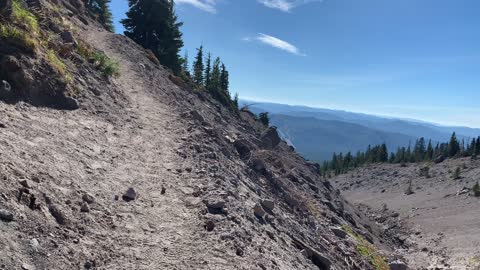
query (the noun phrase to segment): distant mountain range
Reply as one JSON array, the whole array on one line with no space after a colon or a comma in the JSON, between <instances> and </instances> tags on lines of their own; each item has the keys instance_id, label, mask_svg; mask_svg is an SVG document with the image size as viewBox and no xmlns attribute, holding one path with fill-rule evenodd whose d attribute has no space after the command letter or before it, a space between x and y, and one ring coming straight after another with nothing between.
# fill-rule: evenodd
<instances>
[{"instance_id":1,"label":"distant mountain range","mask_svg":"<svg viewBox=\"0 0 480 270\"><path fill-rule=\"evenodd\" d=\"M346 152L350 151L354 153L360 150L365 150L368 145L374 145L386 143L390 152L396 151L398 147L414 144L416 139L423 137L434 142L447 142L455 130L459 139L469 140L480 135L480 129L457 126L443 126L418 120L391 118L351 112L336 110L279 104L240 100L240 105L253 104L248 107L253 113L269 112L272 125L276 126L284 139L296 148L298 152L310 160L319 161L330 159L334 152Z\"/></svg>"}]
</instances>

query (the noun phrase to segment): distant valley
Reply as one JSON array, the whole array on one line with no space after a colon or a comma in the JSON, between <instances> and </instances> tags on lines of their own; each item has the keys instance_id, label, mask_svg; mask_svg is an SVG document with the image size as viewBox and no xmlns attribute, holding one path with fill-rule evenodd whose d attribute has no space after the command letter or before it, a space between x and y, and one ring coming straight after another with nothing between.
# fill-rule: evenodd
<instances>
[{"instance_id":1,"label":"distant valley","mask_svg":"<svg viewBox=\"0 0 480 270\"><path fill-rule=\"evenodd\" d=\"M459 139L467 141L480 135L480 129L465 127L443 126L417 120L410 120L395 118L391 118L351 112L302 106L294 106L282 104L256 102L241 99L240 104L249 105L249 109L254 113L269 112L271 125L276 126L285 140L295 147L297 151L310 160L319 161L330 159L334 152L355 152L365 150L368 145L374 145L386 143L390 152L396 151L398 147L407 146L415 143L415 140L421 137L432 140L432 142L446 142L455 130Z\"/></svg>"}]
</instances>

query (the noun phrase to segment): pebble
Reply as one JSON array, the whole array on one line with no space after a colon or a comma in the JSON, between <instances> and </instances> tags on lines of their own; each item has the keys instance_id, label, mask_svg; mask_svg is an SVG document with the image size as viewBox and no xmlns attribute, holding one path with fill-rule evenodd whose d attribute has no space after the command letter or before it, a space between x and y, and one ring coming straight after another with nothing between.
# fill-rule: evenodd
<instances>
[{"instance_id":1,"label":"pebble","mask_svg":"<svg viewBox=\"0 0 480 270\"><path fill-rule=\"evenodd\" d=\"M128 202L136 199L137 198L137 194L134 188L130 187L124 194L122 197L123 200Z\"/></svg>"},{"instance_id":2,"label":"pebble","mask_svg":"<svg viewBox=\"0 0 480 270\"><path fill-rule=\"evenodd\" d=\"M0 220L7 221L5 222L9 222L13 221L14 216L13 215L10 211L4 209L0 209Z\"/></svg>"}]
</instances>

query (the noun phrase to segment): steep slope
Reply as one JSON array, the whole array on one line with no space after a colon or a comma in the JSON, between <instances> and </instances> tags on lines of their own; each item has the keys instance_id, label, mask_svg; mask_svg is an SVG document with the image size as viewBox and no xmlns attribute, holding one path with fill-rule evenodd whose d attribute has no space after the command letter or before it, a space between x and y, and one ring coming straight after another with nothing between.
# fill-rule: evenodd
<instances>
[{"instance_id":1,"label":"steep slope","mask_svg":"<svg viewBox=\"0 0 480 270\"><path fill-rule=\"evenodd\" d=\"M0 102L0 263L4 269L326 269L385 269L394 241L378 238L378 228L346 202L333 187L318 174L318 168L297 155L286 143L279 140L275 129L266 129L256 121L249 112L235 112L221 105L204 92L187 87L182 81L151 61L143 49L125 37L106 32L85 13L80 1L37 1L38 6L65 23L56 27L68 28L79 43L86 43L120 63L119 78L105 78L89 62L73 62L77 54L61 59L74 77L69 85L77 87L78 93L74 95L62 92L60 96L76 103L79 109L68 111L55 109L63 102L48 103L49 88L35 96L20 91L19 84L13 84L13 95L8 100L9 104ZM21 61L41 61L43 53L26 54L11 49L11 56ZM359 246L368 250L367 254L359 252ZM23 73L32 72L26 67L21 67ZM53 23L47 15L45 24Z\"/></svg>"},{"instance_id":2,"label":"steep slope","mask_svg":"<svg viewBox=\"0 0 480 270\"><path fill-rule=\"evenodd\" d=\"M372 165L332 179L333 184L341 189L344 196L351 201L357 204L362 204L366 214L376 219L387 232L401 222L408 223L415 230L410 234L402 236L402 240L412 247L404 251L414 269L478 269L480 265L480 215L478 210L480 199L473 196L472 187L479 181L480 169L480 161L465 158L461 159L448 160L439 164L418 164L405 167L398 165L382 164ZM385 207L398 213L393 219L385 215ZM453 174L458 167L461 171L458 179L453 179ZM413 194L404 194L411 181Z\"/></svg>"}]
</instances>

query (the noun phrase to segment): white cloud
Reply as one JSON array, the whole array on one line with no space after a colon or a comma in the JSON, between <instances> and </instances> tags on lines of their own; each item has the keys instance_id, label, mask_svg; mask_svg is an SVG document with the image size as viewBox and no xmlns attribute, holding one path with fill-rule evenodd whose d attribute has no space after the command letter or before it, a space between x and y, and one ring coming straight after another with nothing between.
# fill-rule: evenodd
<instances>
[{"instance_id":1,"label":"white cloud","mask_svg":"<svg viewBox=\"0 0 480 270\"><path fill-rule=\"evenodd\" d=\"M204 11L211 13L216 13L217 11L215 7L217 2L217 0L176 0L174 1L178 4L189 4Z\"/></svg>"},{"instance_id":2,"label":"white cloud","mask_svg":"<svg viewBox=\"0 0 480 270\"><path fill-rule=\"evenodd\" d=\"M266 6L267 7L280 10L285 12L289 12L294 8L298 6L312 2L319 2L323 0L258 0L258 2Z\"/></svg>"},{"instance_id":3,"label":"white cloud","mask_svg":"<svg viewBox=\"0 0 480 270\"><path fill-rule=\"evenodd\" d=\"M260 33L255 37L249 37L243 38L243 40L248 42L253 41L258 41L262 43L270 46L296 55L305 56L305 54L301 53L299 49L295 46L288 42L272 36L266 34Z\"/></svg>"}]
</instances>

